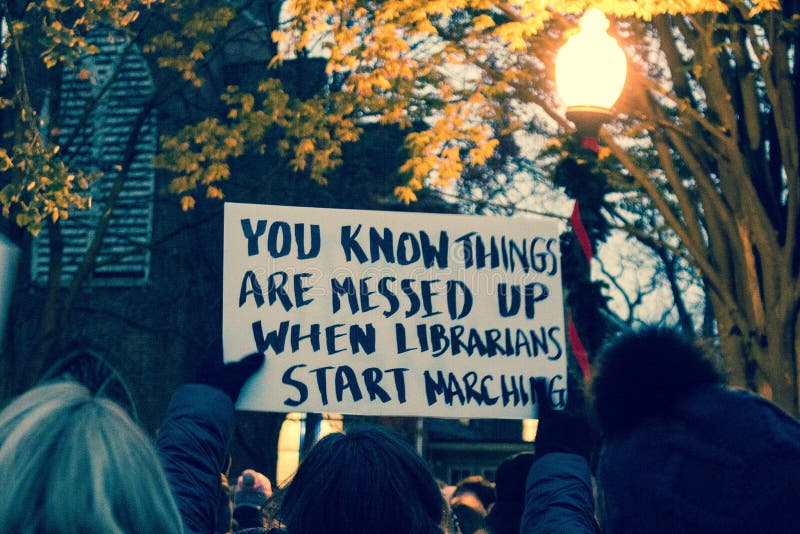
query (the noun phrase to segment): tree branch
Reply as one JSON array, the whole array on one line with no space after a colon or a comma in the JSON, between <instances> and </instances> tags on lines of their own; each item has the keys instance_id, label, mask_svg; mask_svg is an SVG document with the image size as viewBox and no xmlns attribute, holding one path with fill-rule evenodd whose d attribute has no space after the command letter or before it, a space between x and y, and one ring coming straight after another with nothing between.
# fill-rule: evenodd
<instances>
[{"instance_id":1,"label":"tree branch","mask_svg":"<svg viewBox=\"0 0 800 534\"><path fill-rule=\"evenodd\" d=\"M628 171L637 183L644 189L666 221L684 244L691 255L693 263L702 271L704 276L708 279L711 285L730 309L732 313L738 316L740 314L736 300L724 280L708 261L705 254L705 249L702 244L694 242L683 225L659 190L647 177L640 168L634 164L627 153L609 136L603 136L603 140L617 158Z\"/></svg>"},{"instance_id":2,"label":"tree branch","mask_svg":"<svg viewBox=\"0 0 800 534\"><path fill-rule=\"evenodd\" d=\"M94 236L85 254L81 263L71 281L64 299L61 315L60 324L65 324L69 311L85 280L93 268L112 217L114 209L121 193L126 180L130 171L131 164L137 153L136 145L143 126L152 111L152 100L142 108L136 118L127 142L121 169L117 175L113 184L99 221L96 227Z\"/></svg>"}]
</instances>

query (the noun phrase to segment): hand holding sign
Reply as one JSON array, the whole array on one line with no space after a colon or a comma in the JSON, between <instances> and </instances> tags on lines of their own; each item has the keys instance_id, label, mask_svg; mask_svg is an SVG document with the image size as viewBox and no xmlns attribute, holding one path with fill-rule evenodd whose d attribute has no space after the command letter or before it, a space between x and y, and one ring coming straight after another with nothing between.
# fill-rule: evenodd
<instances>
[{"instance_id":1,"label":"hand holding sign","mask_svg":"<svg viewBox=\"0 0 800 534\"><path fill-rule=\"evenodd\" d=\"M545 380L538 380L535 387L538 407L538 417L539 421L535 444L535 451L537 458L553 452L569 453L581 455L589 461L594 445L596 434L587 415L583 391L579 386L580 381L570 376L567 406L562 410L555 410L551 401L551 397Z\"/></svg>"},{"instance_id":2,"label":"hand holding sign","mask_svg":"<svg viewBox=\"0 0 800 534\"><path fill-rule=\"evenodd\" d=\"M206 357L197 368L193 382L207 385L222 390L235 404L245 382L263 365L265 358L264 353L255 353L247 356L238 361L227 364L223 363L221 350L212 349Z\"/></svg>"}]
</instances>

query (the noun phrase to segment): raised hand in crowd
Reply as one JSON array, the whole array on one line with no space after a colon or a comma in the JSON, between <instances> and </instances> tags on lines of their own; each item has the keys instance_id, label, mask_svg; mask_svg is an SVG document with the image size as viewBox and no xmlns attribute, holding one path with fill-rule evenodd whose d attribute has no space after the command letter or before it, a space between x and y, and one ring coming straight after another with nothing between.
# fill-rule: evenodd
<instances>
[{"instance_id":1,"label":"raised hand in crowd","mask_svg":"<svg viewBox=\"0 0 800 534\"><path fill-rule=\"evenodd\" d=\"M273 493L271 483L268 477L252 469L245 469L237 479L237 482L233 490L233 510L232 514L235 532L251 528L262 528L266 526L266 518L264 514L264 508Z\"/></svg>"},{"instance_id":2,"label":"raised hand in crowd","mask_svg":"<svg viewBox=\"0 0 800 534\"><path fill-rule=\"evenodd\" d=\"M544 381L537 381L536 390L539 422L535 444L535 457L527 478L525 504L520 525L520 534L569 534L598 533L599 529L594 516L594 499L589 460L595 442L593 429L587 413L580 381L570 376L567 407L561 411L553 409Z\"/></svg>"},{"instance_id":3,"label":"raised hand in crowd","mask_svg":"<svg viewBox=\"0 0 800 534\"><path fill-rule=\"evenodd\" d=\"M255 372L259 370L265 361L264 353L253 353L235 362L223 363L221 348L211 348L196 369L194 378L190 382L207 385L223 391L235 404L238 398L244 384Z\"/></svg>"},{"instance_id":4,"label":"raised hand in crowd","mask_svg":"<svg viewBox=\"0 0 800 534\"><path fill-rule=\"evenodd\" d=\"M198 368L189 383L180 386L173 395L156 441L157 447L174 496L188 532L205 533L211 532L219 523L219 517L226 511L220 509L220 503L224 501L223 488L219 477L224 470L228 455L228 447L234 425L234 405L245 382L263 365L265 358L263 354L252 354L236 362L223 363L221 349L211 349L205 357L201 359Z\"/></svg>"}]
</instances>

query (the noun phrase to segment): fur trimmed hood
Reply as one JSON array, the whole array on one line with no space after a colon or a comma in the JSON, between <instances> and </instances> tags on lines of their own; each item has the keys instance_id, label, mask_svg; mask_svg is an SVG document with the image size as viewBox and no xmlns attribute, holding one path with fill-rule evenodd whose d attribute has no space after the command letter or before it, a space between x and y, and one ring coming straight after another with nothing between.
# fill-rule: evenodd
<instances>
[{"instance_id":1,"label":"fur trimmed hood","mask_svg":"<svg viewBox=\"0 0 800 534\"><path fill-rule=\"evenodd\" d=\"M597 417L605 435L611 435L631 429L646 419L667 414L678 400L702 385L722 383L721 376L701 348L676 331L664 328L650 327L624 333L611 340L601 351L598 370L593 383L592 390Z\"/></svg>"}]
</instances>

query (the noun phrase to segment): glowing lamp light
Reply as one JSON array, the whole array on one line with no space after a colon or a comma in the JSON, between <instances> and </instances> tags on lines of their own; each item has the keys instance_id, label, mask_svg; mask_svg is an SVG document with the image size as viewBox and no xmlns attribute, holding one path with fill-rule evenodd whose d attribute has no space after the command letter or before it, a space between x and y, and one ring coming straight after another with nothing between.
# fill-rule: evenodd
<instances>
[{"instance_id":1,"label":"glowing lamp light","mask_svg":"<svg viewBox=\"0 0 800 534\"><path fill-rule=\"evenodd\" d=\"M556 56L556 83L558 91L567 107L568 114L583 111L594 111L607 114L621 93L625 82L627 64L625 55L618 43L606 33L610 23L599 9L593 8L585 13L580 21L580 31L568 39Z\"/></svg>"}]
</instances>

